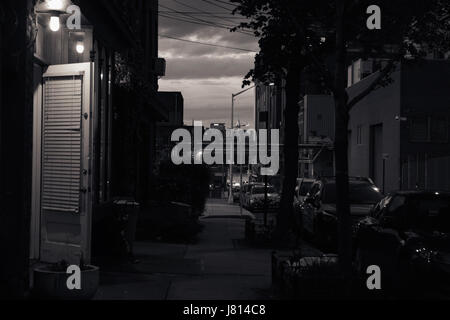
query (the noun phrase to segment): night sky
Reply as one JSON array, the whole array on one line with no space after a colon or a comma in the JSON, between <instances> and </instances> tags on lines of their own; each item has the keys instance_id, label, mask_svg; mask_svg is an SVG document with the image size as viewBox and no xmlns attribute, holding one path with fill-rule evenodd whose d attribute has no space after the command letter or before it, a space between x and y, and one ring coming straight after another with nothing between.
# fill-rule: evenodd
<instances>
[{"instance_id":1,"label":"night sky","mask_svg":"<svg viewBox=\"0 0 450 320\"><path fill-rule=\"evenodd\" d=\"M208 127L210 122L225 122L230 126L231 108L231 94L241 91L243 77L253 67L255 53L259 50L257 40L250 31L246 33L230 32L226 27L238 24L243 18L230 14L235 4L227 4L226 0L221 1L209 0L160 0L159 37L159 56L165 58L167 62L166 76L159 81L160 91L181 91L185 100L185 123L190 123L194 120L203 122ZM254 116L254 91L252 90L236 98L235 109L235 123L239 120L243 123L249 123L253 128ZM163 36L179 38L193 41L249 50L254 52L202 45L170 39ZM216 26L205 25L211 23Z\"/></svg>"}]
</instances>

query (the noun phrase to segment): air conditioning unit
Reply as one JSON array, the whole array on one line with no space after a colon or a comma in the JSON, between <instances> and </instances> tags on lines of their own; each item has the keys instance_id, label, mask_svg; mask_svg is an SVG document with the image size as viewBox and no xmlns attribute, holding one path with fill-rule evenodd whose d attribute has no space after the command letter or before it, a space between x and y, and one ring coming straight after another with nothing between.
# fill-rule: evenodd
<instances>
[{"instance_id":1,"label":"air conditioning unit","mask_svg":"<svg viewBox=\"0 0 450 320\"><path fill-rule=\"evenodd\" d=\"M166 60L163 58L156 58L155 60L154 69L155 75L161 77L165 76L166 72Z\"/></svg>"}]
</instances>

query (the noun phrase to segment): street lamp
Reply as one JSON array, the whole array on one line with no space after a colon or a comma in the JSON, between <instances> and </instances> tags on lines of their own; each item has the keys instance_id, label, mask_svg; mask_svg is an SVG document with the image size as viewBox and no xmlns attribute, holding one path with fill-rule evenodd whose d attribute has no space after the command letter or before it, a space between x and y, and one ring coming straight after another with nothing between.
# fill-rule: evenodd
<instances>
[{"instance_id":1,"label":"street lamp","mask_svg":"<svg viewBox=\"0 0 450 320\"><path fill-rule=\"evenodd\" d=\"M234 102L236 97L256 87L254 85L250 87L235 94L232 94L231 115L231 128L233 131L234 127ZM229 205L234 203L233 196L233 163L234 159L230 159L230 177L229 194L228 201Z\"/></svg>"}]
</instances>

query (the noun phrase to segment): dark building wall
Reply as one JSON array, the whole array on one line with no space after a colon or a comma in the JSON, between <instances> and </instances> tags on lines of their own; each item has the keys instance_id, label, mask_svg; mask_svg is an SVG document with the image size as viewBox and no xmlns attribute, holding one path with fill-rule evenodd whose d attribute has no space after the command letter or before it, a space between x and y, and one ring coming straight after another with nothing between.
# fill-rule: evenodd
<instances>
[{"instance_id":1,"label":"dark building wall","mask_svg":"<svg viewBox=\"0 0 450 320\"><path fill-rule=\"evenodd\" d=\"M352 109L349 128L350 133L349 160L350 175L369 176L375 178L377 185L382 188L380 183L383 158L387 154L385 161L385 192L397 189L450 189L450 111L449 107L450 99L450 65L448 61L427 60L423 62L403 63L392 76L394 82L386 87L374 91ZM351 86L348 90L350 98L359 92L376 77L376 73Z\"/></svg>"},{"instance_id":2,"label":"dark building wall","mask_svg":"<svg viewBox=\"0 0 450 320\"><path fill-rule=\"evenodd\" d=\"M163 106L168 113L169 119L165 122L159 122L158 125L170 125L181 126L183 125L184 111L184 99L181 92L158 92L158 99L162 102Z\"/></svg>"},{"instance_id":3,"label":"dark building wall","mask_svg":"<svg viewBox=\"0 0 450 320\"><path fill-rule=\"evenodd\" d=\"M35 20L33 7L37 1L29 0L2 0L0 4L1 43L0 63L0 183L0 297L24 297L29 288L29 259L32 169L33 127L33 61ZM107 47L132 48L134 36L124 31L126 27L117 22L118 17L123 17L123 10L116 10L123 2L114 0L114 7L109 6L113 2L97 1L75 1L90 20L97 22L94 28L96 37ZM141 26L148 31L145 26L151 25L152 29L142 37L146 54L147 73L154 85L158 79L152 70L152 64L157 52L157 0L152 1L125 1L132 13L139 15L139 19L131 14L131 21L146 21ZM147 156L139 165L149 165ZM145 146L149 146L148 140L144 140ZM153 86L156 94L156 85Z\"/></svg>"},{"instance_id":4,"label":"dark building wall","mask_svg":"<svg viewBox=\"0 0 450 320\"><path fill-rule=\"evenodd\" d=\"M0 138L0 250L1 254L0 271L0 296L22 298L28 289L28 261L30 228L31 194L32 123L32 114L33 98L32 94L33 80L33 64L31 43L33 38L33 23L29 15L32 11L33 1L29 0L8 0L0 3L5 20L1 21L1 42L3 42L0 61L1 67L1 97L0 106L1 110L0 127L1 131ZM14 16L18 19L15 25Z\"/></svg>"},{"instance_id":5,"label":"dark building wall","mask_svg":"<svg viewBox=\"0 0 450 320\"><path fill-rule=\"evenodd\" d=\"M400 116L401 96L401 71L399 69L392 75L393 83L386 87L378 89L372 92L353 108L350 113L349 134L349 174L353 176L373 177L376 183L381 189L382 185L382 158L383 154L388 154L385 170L385 191L397 190L400 186L400 122L396 120L396 116ZM350 87L347 89L349 94L350 99L366 88L379 73L375 73Z\"/></svg>"},{"instance_id":6,"label":"dark building wall","mask_svg":"<svg viewBox=\"0 0 450 320\"><path fill-rule=\"evenodd\" d=\"M407 189L417 187L431 189L450 189L450 134L449 130L450 110L450 62L441 60L429 61L403 66L402 81L402 115L405 119L402 123L401 135L402 171L402 188Z\"/></svg>"}]
</instances>

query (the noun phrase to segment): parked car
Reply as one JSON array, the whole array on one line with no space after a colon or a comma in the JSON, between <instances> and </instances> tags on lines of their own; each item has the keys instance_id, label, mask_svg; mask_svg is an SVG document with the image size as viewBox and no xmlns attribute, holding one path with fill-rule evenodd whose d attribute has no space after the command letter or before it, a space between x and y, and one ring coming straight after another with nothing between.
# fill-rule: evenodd
<instances>
[{"instance_id":1,"label":"parked car","mask_svg":"<svg viewBox=\"0 0 450 320\"><path fill-rule=\"evenodd\" d=\"M235 202L239 202L241 193L240 192L241 187L239 183L235 183L234 185L233 183L233 189L232 187L233 195L233 201Z\"/></svg>"},{"instance_id":2,"label":"parked car","mask_svg":"<svg viewBox=\"0 0 450 320\"><path fill-rule=\"evenodd\" d=\"M248 210L253 211L261 211L265 209L265 198L266 188L264 184L252 184L247 190L245 198L245 205ZM275 210L279 208L280 202L280 197L273 186L267 185L267 206L268 210Z\"/></svg>"},{"instance_id":3,"label":"parked car","mask_svg":"<svg viewBox=\"0 0 450 320\"><path fill-rule=\"evenodd\" d=\"M297 181L297 185L295 189L294 206L294 210L299 210L300 207L306 197L308 193L315 181L315 179L309 178L298 178Z\"/></svg>"},{"instance_id":4,"label":"parked car","mask_svg":"<svg viewBox=\"0 0 450 320\"><path fill-rule=\"evenodd\" d=\"M242 194L243 199L242 200L243 206L244 208L248 208L249 202L250 191L252 187L253 186L258 184L261 185L261 183L251 182L249 183L244 185L242 190L243 196Z\"/></svg>"},{"instance_id":5,"label":"parked car","mask_svg":"<svg viewBox=\"0 0 450 320\"><path fill-rule=\"evenodd\" d=\"M337 239L338 219L336 211L336 182L334 177L329 177L316 180L305 198L300 211L303 231L312 238L316 243L325 248L332 250L337 249ZM361 218L368 215L373 206L380 201L383 197L379 190L370 178L351 177L349 180L349 193L350 211L352 222L352 231Z\"/></svg>"},{"instance_id":6,"label":"parked car","mask_svg":"<svg viewBox=\"0 0 450 320\"><path fill-rule=\"evenodd\" d=\"M400 191L391 194L380 201L371 212L370 216L360 221L358 226L355 244L356 249L355 258L355 265L359 273L365 274L368 265L376 265L380 267L385 285L390 285L390 289L401 289L403 293L418 294L432 288L438 290L442 293L450 294L450 192L432 191Z\"/></svg>"}]
</instances>

